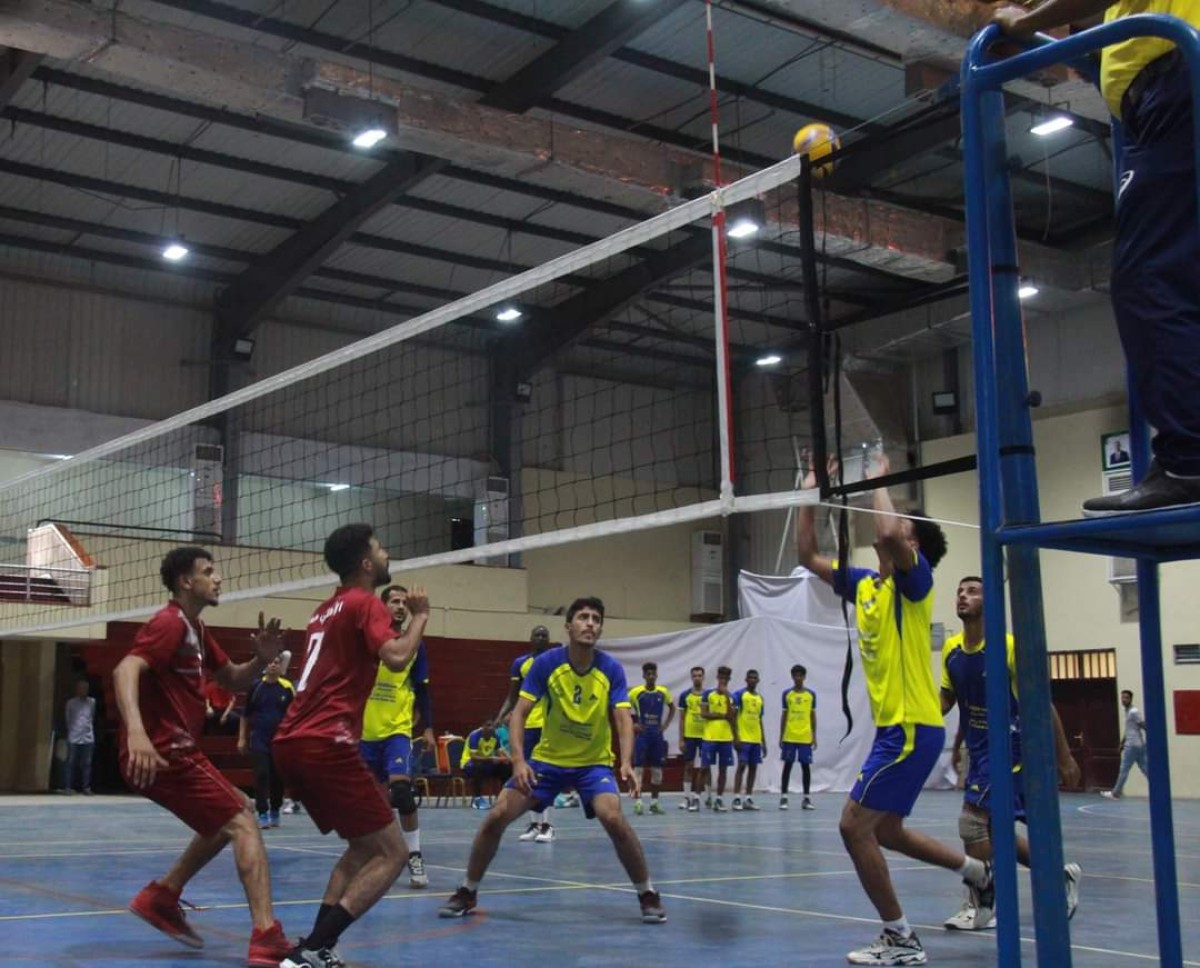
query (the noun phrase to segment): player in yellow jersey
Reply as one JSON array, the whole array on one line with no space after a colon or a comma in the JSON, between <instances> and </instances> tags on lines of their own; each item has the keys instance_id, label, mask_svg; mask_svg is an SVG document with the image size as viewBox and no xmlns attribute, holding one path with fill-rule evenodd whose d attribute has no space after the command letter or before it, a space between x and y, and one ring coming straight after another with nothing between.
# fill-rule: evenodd
<instances>
[{"instance_id":1,"label":"player in yellow jersey","mask_svg":"<svg viewBox=\"0 0 1200 968\"><path fill-rule=\"evenodd\" d=\"M704 789L704 778L707 772L695 764L700 754L704 738L705 722L702 713L704 693L705 668L696 665L690 670L691 688L681 693L679 698L680 718L680 747L683 763L683 783L684 795L679 808L699 812L700 795Z\"/></svg>"},{"instance_id":2,"label":"player in yellow jersey","mask_svg":"<svg viewBox=\"0 0 1200 968\"><path fill-rule=\"evenodd\" d=\"M733 671L725 665L717 669L717 687L704 693L701 708L701 714L705 721L705 731L701 757L703 775L706 782L712 790L710 771L714 764L718 767L716 795L712 805L715 812L726 812L723 799L726 785L728 767L732 765L734 745L737 739L736 726L736 709L729 685Z\"/></svg>"},{"instance_id":3,"label":"player in yellow jersey","mask_svg":"<svg viewBox=\"0 0 1200 968\"><path fill-rule=\"evenodd\" d=\"M599 819L637 892L643 923L661 923L667 919L658 894L653 890L640 840L622 813L618 785L611 766L613 758L610 712L617 726L620 743L620 775L635 796L641 789L632 761L634 732L625 672L615 659L595 647L603 629L604 605L598 598L577 598L566 611L568 644L546 651L536 659L527 673L511 720L513 775L475 836L463 884L439 911L440 917L461 917L475 909L478 886L497 850L504 830L526 810L552 802L556 795L571 786L579 792L585 817ZM546 701L546 715L540 739L529 760L523 754L523 736L528 715L543 697Z\"/></svg>"},{"instance_id":4,"label":"player in yellow jersey","mask_svg":"<svg viewBox=\"0 0 1200 968\"><path fill-rule=\"evenodd\" d=\"M381 662L377 671L375 685L364 708L362 739L360 745L362 756L378 780L387 785L391 804L396 809L408 853L411 889L427 888L428 880L421 849L418 809L412 786L411 771L412 737L416 711L423 729L423 740L428 750L436 745L428 690L429 676L425 644L421 642L409 663L399 672L392 672ZM392 618L392 627L398 636L402 631L407 617L407 589L397 584L384 589L380 595Z\"/></svg>"},{"instance_id":5,"label":"player in yellow jersey","mask_svg":"<svg viewBox=\"0 0 1200 968\"><path fill-rule=\"evenodd\" d=\"M903 825L944 746L944 730L939 693L932 670L932 569L946 553L946 540L937 524L922 517L906 518L896 514L886 487L876 487L873 496L878 571L836 564L818 553L814 507L809 504L798 509L797 540L800 563L856 605L859 649L877 735L843 811L838 827L861 883L884 923L879 940L846 956L850 964L913 965L926 963L925 951L905 917L894 889L882 847L956 872L969 884L978 914L986 924L995 901L990 865L917 831ZM888 474L888 460L883 454L867 477L876 478ZM804 488L816 488L815 474L807 473ZM831 462L831 478L836 472L836 462Z\"/></svg>"},{"instance_id":6,"label":"player in yellow jersey","mask_svg":"<svg viewBox=\"0 0 1200 968\"><path fill-rule=\"evenodd\" d=\"M511 762L492 722L488 721L467 736L459 766L465 776L471 780L473 792L472 807L476 809L488 809L488 804L483 795L483 781L491 776L505 781L511 777Z\"/></svg>"},{"instance_id":7,"label":"player in yellow jersey","mask_svg":"<svg viewBox=\"0 0 1200 968\"><path fill-rule=\"evenodd\" d=\"M538 625L531 630L530 639L531 651L519 656L512 662L509 691L495 721L502 724L518 703L521 684L536 658L550 646L550 632L546 626ZM517 838L523 842L551 843L554 839L554 830L551 820L552 803L535 812L525 831ZM530 758L533 750L539 740L544 719L545 703L538 703L530 712L526 724L523 753L526 759Z\"/></svg>"},{"instance_id":8,"label":"player in yellow jersey","mask_svg":"<svg viewBox=\"0 0 1200 968\"><path fill-rule=\"evenodd\" d=\"M766 753L766 745L763 727L764 699L757 690L760 679L758 671L751 669L746 672L745 687L734 694L734 704L737 711L738 764L735 775L732 809L736 811L760 811L753 798L757 767L761 764ZM744 802L740 796L744 775L746 780Z\"/></svg>"},{"instance_id":9,"label":"player in yellow jersey","mask_svg":"<svg viewBox=\"0 0 1200 968\"><path fill-rule=\"evenodd\" d=\"M801 763L803 800L802 810L815 810L810 797L812 756L817 747L816 728L816 693L805 686L807 671L803 665L795 664L790 671L794 685L783 693L780 723L780 740L781 758L784 765L781 786L780 810L787 810L789 806L789 787L792 768L796 761Z\"/></svg>"},{"instance_id":10,"label":"player in yellow jersey","mask_svg":"<svg viewBox=\"0 0 1200 968\"><path fill-rule=\"evenodd\" d=\"M1084 516L1102 516L1200 503L1200 396L1194 391L1200 376L1200 223L1197 212L1192 79L1184 57L1169 41L1144 35L1110 46L1101 55L1100 88L1111 113L1122 122L1123 148L1116 197L1116 222L1110 289L1114 314L1129 367L1129 391L1147 422L1157 431L1153 441L1154 459L1144 478L1129 491L1084 501ZM1107 22L1137 14L1169 14L1200 29L1200 0L1048 0L1031 9L1004 6L993 18L1008 33L1021 36L1102 15Z\"/></svg>"}]
</instances>

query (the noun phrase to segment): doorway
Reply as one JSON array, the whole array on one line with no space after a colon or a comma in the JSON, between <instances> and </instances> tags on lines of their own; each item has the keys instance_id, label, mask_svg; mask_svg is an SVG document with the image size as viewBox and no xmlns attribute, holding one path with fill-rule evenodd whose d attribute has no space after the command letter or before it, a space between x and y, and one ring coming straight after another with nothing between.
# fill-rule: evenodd
<instances>
[{"instance_id":1,"label":"doorway","mask_svg":"<svg viewBox=\"0 0 1200 968\"><path fill-rule=\"evenodd\" d=\"M1060 716L1069 745L1081 771L1081 785L1078 789L1083 791L1110 789L1116 780L1120 759L1120 724L1115 649L1049 653L1053 702Z\"/></svg>"}]
</instances>

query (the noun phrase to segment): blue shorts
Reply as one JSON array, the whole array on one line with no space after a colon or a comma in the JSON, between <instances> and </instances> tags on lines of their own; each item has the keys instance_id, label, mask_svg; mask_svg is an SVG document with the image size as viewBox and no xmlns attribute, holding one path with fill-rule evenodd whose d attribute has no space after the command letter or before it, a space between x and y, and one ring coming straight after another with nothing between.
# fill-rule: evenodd
<instances>
[{"instance_id":1,"label":"blue shorts","mask_svg":"<svg viewBox=\"0 0 1200 968\"><path fill-rule=\"evenodd\" d=\"M964 790L964 802L991 814L991 774L985 768L977 772L974 768L975 759L972 757ZM1013 773L1014 801L1014 818L1022 822L1026 820L1024 795L1023 772L1019 769Z\"/></svg>"},{"instance_id":2,"label":"blue shorts","mask_svg":"<svg viewBox=\"0 0 1200 968\"><path fill-rule=\"evenodd\" d=\"M802 743L782 742L781 747L781 761L790 764L798 761L803 764L812 764L812 743Z\"/></svg>"},{"instance_id":3,"label":"blue shorts","mask_svg":"<svg viewBox=\"0 0 1200 968\"><path fill-rule=\"evenodd\" d=\"M411 776L411 758L412 744L411 737L406 735L394 735L384 739L360 742L360 754L374 776L382 783L386 783L390 776Z\"/></svg>"},{"instance_id":4,"label":"blue shorts","mask_svg":"<svg viewBox=\"0 0 1200 968\"><path fill-rule=\"evenodd\" d=\"M532 793L534 804L531 808L536 814L553 805L556 797L566 790L573 789L579 794L585 815L589 820L595 817L591 802L595 797L606 793L620 797L620 791L612 768L599 766L577 767L560 767L532 759L529 763L537 778ZM505 784L506 788L516 789L515 781L510 780Z\"/></svg>"},{"instance_id":5,"label":"blue shorts","mask_svg":"<svg viewBox=\"0 0 1200 968\"><path fill-rule=\"evenodd\" d=\"M944 727L919 724L907 724L877 728L873 746L849 795L850 799L867 808L905 817L909 815L922 789L943 751L945 734Z\"/></svg>"},{"instance_id":6,"label":"blue shorts","mask_svg":"<svg viewBox=\"0 0 1200 968\"><path fill-rule=\"evenodd\" d=\"M740 765L755 766L760 765L763 761L763 752L761 743L756 743L744 742L738 751L738 760Z\"/></svg>"},{"instance_id":7,"label":"blue shorts","mask_svg":"<svg viewBox=\"0 0 1200 968\"><path fill-rule=\"evenodd\" d=\"M539 726L538 728L526 728L524 735L523 748L524 758L528 761L532 760L533 750L540 741L542 730Z\"/></svg>"},{"instance_id":8,"label":"blue shorts","mask_svg":"<svg viewBox=\"0 0 1200 968\"><path fill-rule=\"evenodd\" d=\"M704 741L700 738L684 737L682 754L684 765L689 766L694 765L697 756L701 754L703 743Z\"/></svg>"},{"instance_id":9,"label":"blue shorts","mask_svg":"<svg viewBox=\"0 0 1200 968\"><path fill-rule=\"evenodd\" d=\"M727 767L733 764L733 741L706 741L702 742L701 759L702 766L707 767L718 765L722 767Z\"/></svg>"},{"instance_id":10,"label":"blue shorts","mask_svg":"<svg viewBox=\"0 0 1200 968\"><path fill-rule=\"evenodd\" d=\"M667 740L659 733L644 731L636 736L633 754L633 762L636 767L648 766L653 767L663 767L667 752Z\"/></svg>"}]
</instances>

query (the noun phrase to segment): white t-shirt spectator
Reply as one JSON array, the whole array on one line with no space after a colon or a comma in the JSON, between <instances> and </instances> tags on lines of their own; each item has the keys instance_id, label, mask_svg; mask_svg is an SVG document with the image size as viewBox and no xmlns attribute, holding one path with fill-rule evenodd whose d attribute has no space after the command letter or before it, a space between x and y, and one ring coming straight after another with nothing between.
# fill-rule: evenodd
<instances>
[{"instance_id":1,"label":"white t-shirt spectator","mask_svg":"<svg viewBox=\"0 0 1200 968\"><path fill-rule=\"evenodd\" d=\"M96 701L93 697L80 697L76 696L68 700L66 706L66 720L68 740L69 744L94 744L94 733L93 729Z\"/></svg>"}]
</instances>

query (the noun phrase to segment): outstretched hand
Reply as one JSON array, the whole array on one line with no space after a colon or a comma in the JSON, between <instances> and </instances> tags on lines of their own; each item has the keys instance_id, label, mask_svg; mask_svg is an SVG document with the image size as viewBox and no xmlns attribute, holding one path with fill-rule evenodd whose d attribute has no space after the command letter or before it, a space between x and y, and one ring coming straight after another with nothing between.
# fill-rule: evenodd
<instances>
[{"instance_id":1,"label":"outstretched hand","mask_svg":"<svg viewBox=\"0 0 1200 968\"><path fill-rule=\"evenodd\" d=\"M802 459L809 468L803 479L802 484L803 489L815 489L818 485L817 477L810 450L804 450L802 454ZM837 455L827 455L826 467L827 471L827 478L831 481L835 479L839 471L840 463Z\"/></svg>"},{"instance_id":2,"label":"outstretched hand","mask_svg":"<svg viewBox=\"0 0 1200 968\"><path fill-rule=\"evenodd\" d=\"M890 461L886 453L881 449L875 458L864 470L864 479L877 479L886 476L890 473Z\"/></svg>"},{"instance_id":3,"label":"outstretched hand","mask_svg":"<svg viewBox=\"0 0 1200 968\"><path fill-rule=\"evenodd\" d=\"M1023 39L1030 36L1036 31L1027 25L1028 19L1028 10L1020 6L1012 5L1002 5L993 10L991 17L991 23L996 24L1006 35Z\"/></svg>"},{"instance_id":4,"label":"outstretched hand","mask_svg":"<svg viewBox=\"0 0 1200 968\"><path fill-rule=\"evenodd\" d=\"M407 594L405 602L406 607L409 613L414 616L421 614L429 615L429 599L426 590L421 586L414 586Z\"/></svg>"},{"instance_id":5,"label":"outstretched hand","mask_svg":"<svg viewBox=\"0 0 1200 968\"><path fill-rule=\"evenodd\" d=\"M266 622L264 613L260 611L258 617L258 629L251 636L254 643L256 655L263 664L267 664L277 657L282 649L283 639L281 628L281 620L275 617Z\"/></svg>"}]
</instances>

